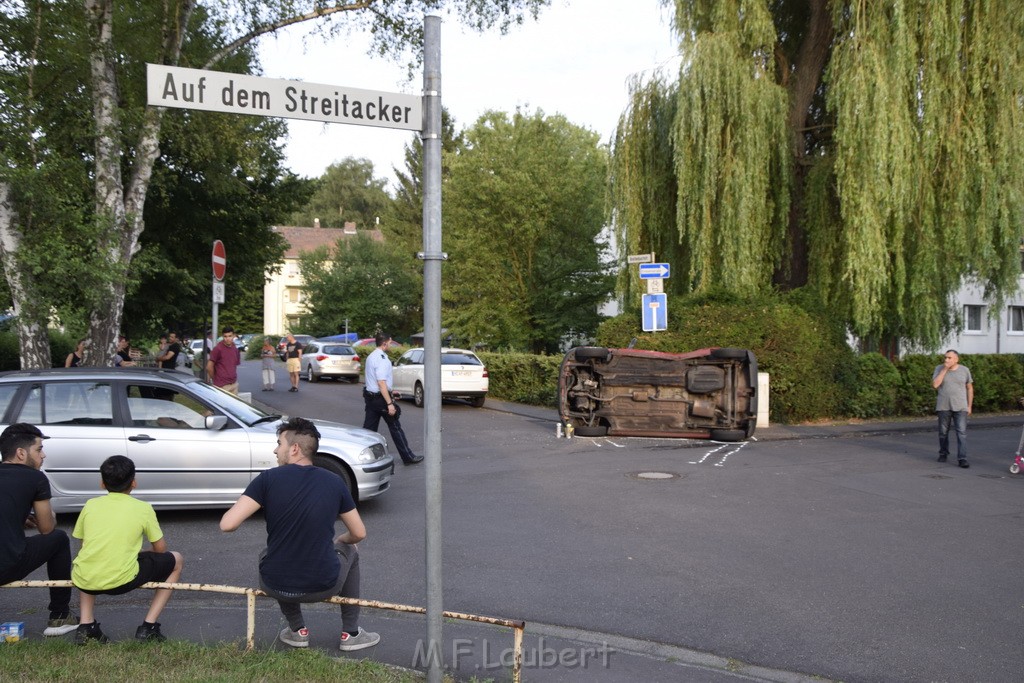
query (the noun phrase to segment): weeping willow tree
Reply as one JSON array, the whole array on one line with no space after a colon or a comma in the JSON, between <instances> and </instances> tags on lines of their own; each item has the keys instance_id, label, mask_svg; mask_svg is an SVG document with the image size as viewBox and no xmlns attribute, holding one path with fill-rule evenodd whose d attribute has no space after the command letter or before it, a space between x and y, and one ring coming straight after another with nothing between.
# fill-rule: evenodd
<instances>
[{"instance_id":1,"label":"weeping willow tree","mask_svg":"<svg viewBox=\"0 0 1024 683\"><path fill-rule=\"evenodd\" d=\"M656 143L654 122L675 108L674 126L661 143L671 145L678 188L674 223L635 223L654 211L640 191L613 186L613 208L622 246L675 238L685 282L673 283L687 292L720 287L742 293L778 284L788 287L808 285L862 337L894 337L932 347L959 324L953 296L967 278L982 284L996 311L1018 284L1024 207L1021 167L1024 149L1024 14L1011 3L982 0L831 1L823 0L674 0L675 24L684 58L677 85L637 82L632 107L623 114L615 142L613 182L664 184L665 168L644 165L634 150ZM656 116L637 103L669 89L678 94L675 103L661 102Z\"/></svg>"}]
</instances>

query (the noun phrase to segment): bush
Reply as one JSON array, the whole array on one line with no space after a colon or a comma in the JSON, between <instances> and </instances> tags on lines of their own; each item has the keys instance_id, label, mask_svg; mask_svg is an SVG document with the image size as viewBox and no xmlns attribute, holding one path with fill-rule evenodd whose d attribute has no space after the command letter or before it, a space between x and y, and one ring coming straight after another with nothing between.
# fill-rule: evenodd
<instances>
[{"instance_id":1,"label":"bush","mask_svg":"<svg viewBox=\"0 0 1024 683\"><path fill-rule=\"evenodd\" d=\"M478 355L487 367L489 378L489 394L500 399L515 402L552 407L557 407L558 374L562 356L536 355L521 353L480 352Z\"/></svg>"},{"instance_id":2,"label":"bush","mask_svg":"<svg viewBox=\"0 0 1024 683\"><path fill-rule=\"evenodd\" d=\"M789 298L771 293L759 298L746 300L720 295L670 297L669 331L643 334L639 328L641 318L639 306L601 324L598 333L598 344L611 347L626 347L636 337L635 348L674 352L684 352L713 346L746 348L754 352L761 370L770 373L770 412L774 421L793 422L838 415L845 408L852 386L855 357L842 335L840 327L820 313L805 308L797 295Z\"/></svg>"},{"instance_id":3,"label":"bush","mask_svg":"<svg viewBox=\"0 0 1024 683\"><path fill-rule=\"evenodd\" d=\"M848 414L860 418L871 418L889 416L897 414L900 393L903 383L899 370L886 358L881 353L871 352L858 357L854 390L847 408Z\"/></svg>"}]
</instances>

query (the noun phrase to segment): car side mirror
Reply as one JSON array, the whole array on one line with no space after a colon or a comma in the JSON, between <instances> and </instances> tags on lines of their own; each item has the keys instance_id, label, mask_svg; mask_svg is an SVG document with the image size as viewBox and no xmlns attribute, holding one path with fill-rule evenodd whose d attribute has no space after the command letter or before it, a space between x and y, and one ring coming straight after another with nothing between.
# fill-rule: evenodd
<instances>
[{"instance_id":1,"label":"car side mirror","mask_svg":"<svg viewBox=\"0 0 1024 683\"><path fill-rule=\"evenodd\" d=\"M205 416L205 425L206 429L220 430L226 426L227 422L227 417L222 415Z\"/></svg>"}]
</instances>

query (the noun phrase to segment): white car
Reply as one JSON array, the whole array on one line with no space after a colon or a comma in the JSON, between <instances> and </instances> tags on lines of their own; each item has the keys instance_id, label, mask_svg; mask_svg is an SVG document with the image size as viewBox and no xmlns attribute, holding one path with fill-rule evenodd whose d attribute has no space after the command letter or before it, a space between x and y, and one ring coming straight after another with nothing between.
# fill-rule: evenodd
<instances>
[{"instance_id":1,"label":"white car","mask_svg":"<svg viewBox=\"0 0 1024 683\"><path fill-rule=\"evenodd\" d=\"M457 398L466 399L473 407L483 407L489 386L488 372L482 361L472 351L456 348L441 348L441 390L442 398ZM400 394L402 398L411 398L417 407L422 407L424 402L424 362L425 352L423 348L413 348L404 353L395 364L393 371L393 390Z\"/></svg>"}]
</instances>

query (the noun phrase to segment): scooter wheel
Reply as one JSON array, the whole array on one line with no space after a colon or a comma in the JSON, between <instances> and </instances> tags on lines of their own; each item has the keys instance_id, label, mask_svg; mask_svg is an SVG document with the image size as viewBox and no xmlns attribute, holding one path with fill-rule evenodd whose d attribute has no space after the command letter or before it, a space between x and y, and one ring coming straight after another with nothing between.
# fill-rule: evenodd
<instances>
[{"instance_id":1,"label":"scooter wheel","mask_svg":"<svg viewBox=\"0 0 1024 683\"><path fill-rule=\"evenodd\" d=\"M1020 465L1016 462L1011 465L1010 466L1009 471L1013 474L1018 474L1020 471Z\"/></svg>"}]
</instances>

